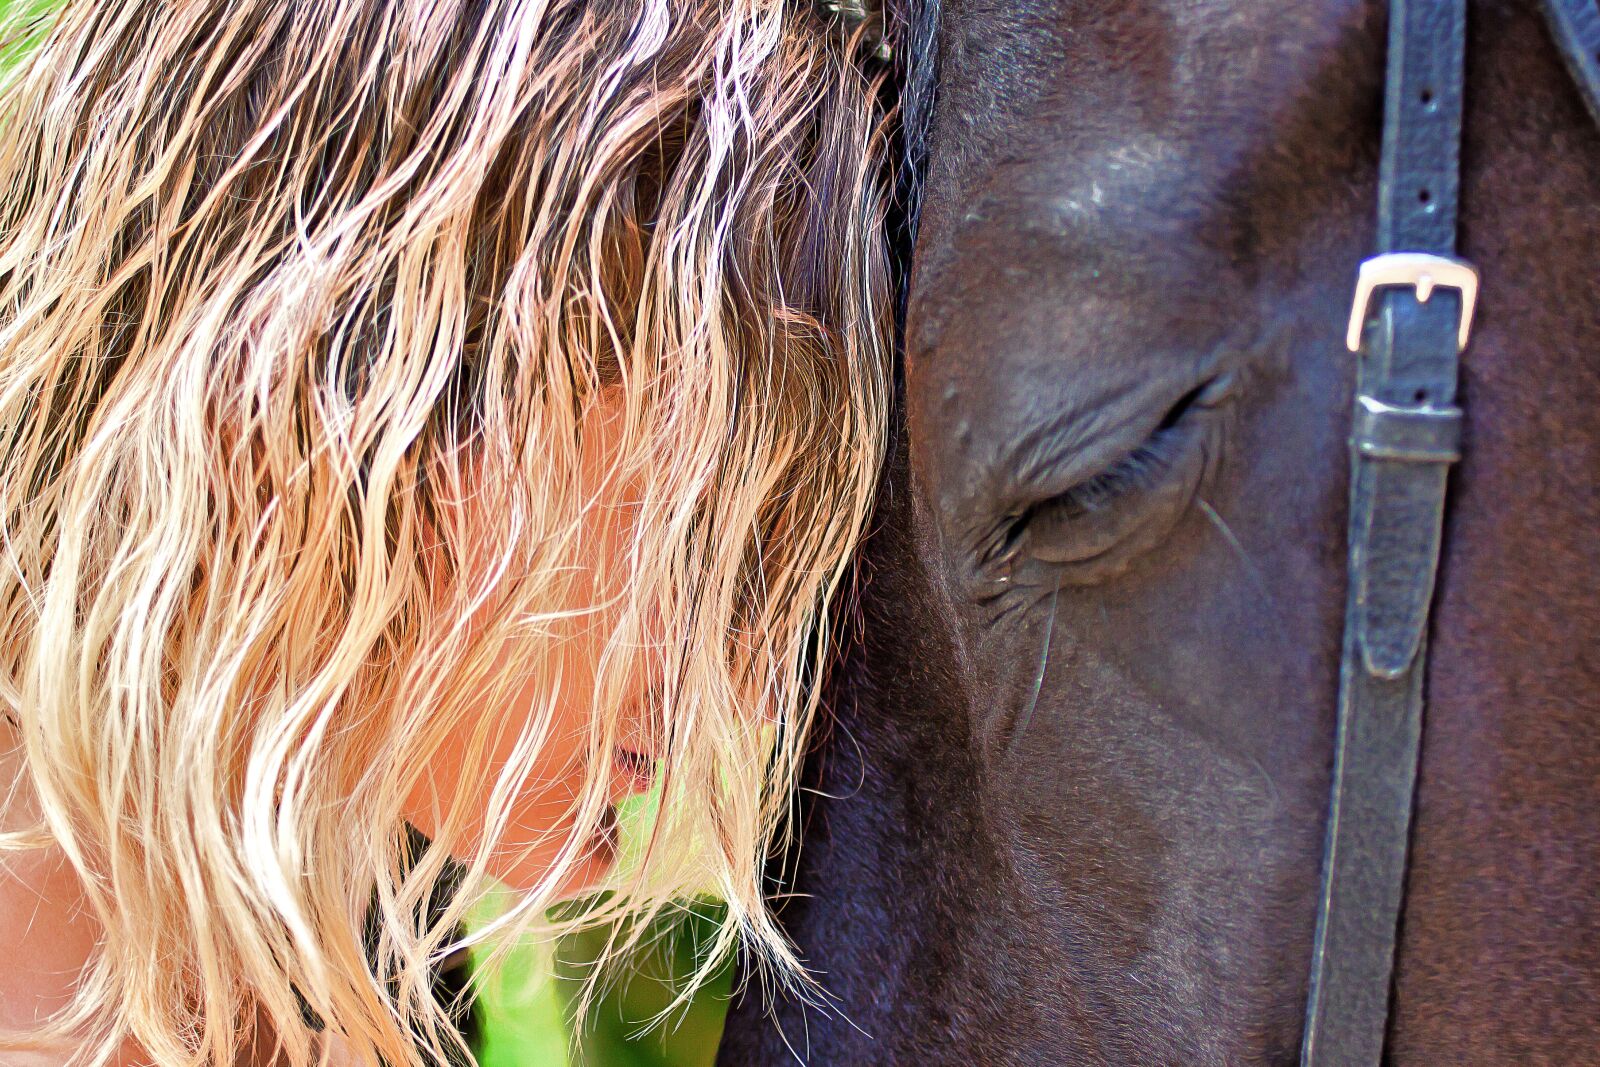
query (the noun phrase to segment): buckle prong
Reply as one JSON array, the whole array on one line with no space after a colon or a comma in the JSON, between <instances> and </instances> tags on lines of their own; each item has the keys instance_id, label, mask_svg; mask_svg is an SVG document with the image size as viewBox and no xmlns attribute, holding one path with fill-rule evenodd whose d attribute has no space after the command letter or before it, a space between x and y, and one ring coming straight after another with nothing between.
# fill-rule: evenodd
<instances>
[{"instance_id":1,"label":"buckle prong","mask_svg":"<svg viewBox=\"0 0 1600 1067\"><path fill-rule=\"evenodd\" d=\"M1477 299L1479 277L1475 268L1464 260L1426 253L1410 252L1391 252L1372 257L1361 263L1345 342L1350 351L1359 352L1372 297L1379 288L1405 286L1413 288L1419 303L1426 303L1438 287L1456 289L1461 295L1460 323L1458 333L1458 350L1466 348Z\"/></svg>"}]
</instances>

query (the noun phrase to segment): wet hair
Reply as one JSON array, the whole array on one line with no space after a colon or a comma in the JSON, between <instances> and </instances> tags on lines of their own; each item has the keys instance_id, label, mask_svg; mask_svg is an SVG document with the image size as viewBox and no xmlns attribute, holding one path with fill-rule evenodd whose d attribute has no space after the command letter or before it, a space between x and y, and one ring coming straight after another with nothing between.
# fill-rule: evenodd
<instances>
[{"instance_id":1,"label":"wet hair","mask_svg":"<svg viewBox=\"0 0 1600 1067\"><path fill-rule=\"evenodd\" d=\"M0 694L43 822L0 839L4 849L61 848L105 932L73 1002L31 1039L70 1038L86 1063L106 1063L130 1037L161 1065L226 1065L262 1034L296 1067L325 1051L314 1016L363 1063L420 1064L460 1041L432 990L437 963L460 948L459 923L490 884L486 863L548 736L551 707L537 708L498 781L486 831L457 803L419 856L407 843L403 807L440 739L463 732L480 752L502 727L482 717L494 650L511 639L556 696L564 640L599 619L608 628L595 682L589 781L547 883L479 936L658 913L697 891L725 899L728 919L703 971L738 942L783 975L801 970L763 901L762 863L780 842L829 640L829 609L866 520L884 441L890 296L882 234L887 182L879 89L850 48L793 0L72 0L58 12L9 25L27 47L0 94ZM649 671L663 799L640 864L580 920L545 913L599 825L630 677ZM587 418L602 401L622 412L621 444L606 474L632 486L639 503L617 602L571 610L570 577L587 559L579 526L598 500L577 475ZM470 494L487 528L464 529L459 503ZM466 566L470 539L490 565Z\"/></svg>"}]
</instances>

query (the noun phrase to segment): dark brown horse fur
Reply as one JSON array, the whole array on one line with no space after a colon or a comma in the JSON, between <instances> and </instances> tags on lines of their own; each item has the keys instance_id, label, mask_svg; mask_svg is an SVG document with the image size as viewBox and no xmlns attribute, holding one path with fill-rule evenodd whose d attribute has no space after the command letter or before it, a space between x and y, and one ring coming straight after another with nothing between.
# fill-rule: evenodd
<instances>
[{"instance_id":1,"label":"dark brown horse fur","mask_svg":"<svg viewBox=\"0 0 1600 1067\"><path fill-rule=\"evenodd\" d=\"M1357 264L1373 250L1386 5L1380 0L947 0L898 27L923 198L906 306L901 420L874 538L864 553L857 636L834 680L833 727L812 761L803 846L786 869L787 927L837 1002L827 1011L747 996L732 1017L721 1061L729 1066L898 1064L1294 1064L1300 1039L1327 799L1344 588L1348 424L1354 361L1340 343ZM1481 317L1463 360L1467 453L1455 472L1431 651L1423 755L1389 1045L1393 1065L1600 1063L1600 234L1600 141L1532 0L1476 0L1470 5L1461 249L1483 272Z\"/></svg>"}]
</instances>

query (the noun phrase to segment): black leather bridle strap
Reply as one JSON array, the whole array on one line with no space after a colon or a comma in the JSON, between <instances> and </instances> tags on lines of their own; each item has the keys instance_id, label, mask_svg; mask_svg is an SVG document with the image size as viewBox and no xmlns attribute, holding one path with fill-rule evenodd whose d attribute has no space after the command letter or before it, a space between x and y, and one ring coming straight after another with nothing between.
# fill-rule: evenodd
<instances>
[{"instance_id":1,"label":"black leather bridle strap","mask_svg":"<svg viewBox=\"0 0 1600 1067\"><path fill-rule=\"evenodd\" d=\"M1592 117L1600 123L1600 4L1593 0L1544 0L1545 15L1559 49L1580 89Z\"/></svg>"},{"instance_id":2,"label":"black leather bridle strap","mask_svg":"<svg viewBox=\"0 0 1600 1067\"><path fill-rule=\"evenodd\" d=\"M1439 557L1448 469L1458 456L1461 412L1455 405L1459 351L1476 292L1476 273L1455 259L1466 0L1392 0L1379 196L1378 255L1364 264L1352 324L1352 346L1361 348L1352 435L1349 583L1332 788L1301 1063L1307 1067L1374 1067L1383 1052L1421 734L1428 615Z\"/></svg>"}]
</instances>

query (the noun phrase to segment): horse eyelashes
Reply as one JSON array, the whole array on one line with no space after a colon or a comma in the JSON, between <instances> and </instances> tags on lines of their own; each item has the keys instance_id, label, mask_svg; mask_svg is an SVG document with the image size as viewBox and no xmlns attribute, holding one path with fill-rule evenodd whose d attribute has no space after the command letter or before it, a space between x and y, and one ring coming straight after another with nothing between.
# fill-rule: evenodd
<instances>
[{"instance_id":1,"label":"horse eyelashes","mask_svg":"<svg viewBox=\"0 0 1600 1067\"><path fill-rule=\"evenodd\" d=\"M1037 502L1001 525L983 562L997 582L1009 583L1014 561L1025 559L1045 568L1028 587L1039 580L1077 585L1091 584L1121 575L1140 555L1163 541L1191 505L1219 447L1223 423L1217 416L1232 394L1231 379L1222 376L1200 384L1172 405L1142 442L1095 473Z\"/></svg>"},{"instance_id":2,"label":"horse eyelashes","mask_svg":"<svg viewBox=\"0 0 1600 1067\"><path fill-rule=\"evenodd\" d=\"M1064 518L1083 517L1110 507L1125 494L1149 487L1159 480L1170 468L1177 443L1171 427L1157 430L1154 436L1112 467L1074 486L1057 496L1041 503L1038 508L1051 510Z\"/></svg>"},{"instance_id":3,"label":"horse eyelashes","mask_svg":"<svg viewBox=\"0 0 1600 1067\"><path fill-rule=\"evenodd\" d=\"M1157 485L1169 470L1182 445L1174 428L1164 424L1147 441L1107 469L1092 476L1060 493L1032 505L1003 524L982 559L985 566L1004 563L1020 551L1031 527L1039 523L1064 523L1093 518L1110 509L1126 495Z\"/></svg>"},{"instance_id":4,"label":"horse eyelashes","mask_svg":"<svg viewBox=\"0 0 1600 1067\"><path fill-rule=\"evenodd\" d=\"M1232 402L1239 376L1226 372L1215 374L1193 386L1168 407L1143 441L1095 472L1002 518L978 549L978 566L997 588L1011 581L1014 565L1025 559L1050 568L1049 573L1070 584L1086 584L1119 574L1131 560L1163 539L1190 505L1216 451L1223 422L1216 416Z\"/></svg>"}]
</instances>

